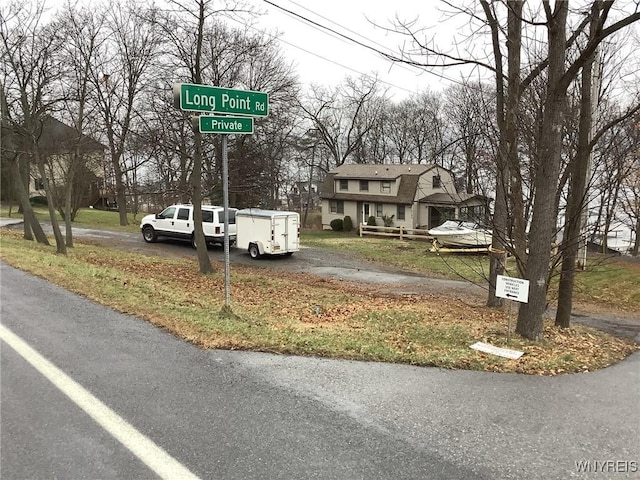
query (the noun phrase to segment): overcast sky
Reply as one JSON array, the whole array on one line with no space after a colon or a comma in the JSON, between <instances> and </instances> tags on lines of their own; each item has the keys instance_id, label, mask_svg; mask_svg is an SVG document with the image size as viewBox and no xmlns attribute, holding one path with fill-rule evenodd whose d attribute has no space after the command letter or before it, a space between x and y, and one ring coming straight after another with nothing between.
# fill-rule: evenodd
<instances>
[{"instance_id":1,"label":"overcast sky","mask_svg":"<svg viewBox=\"0 0 640 480\"><path fill-rule=\"evenodd\" d=\"M442 28L442 16L439 0L245 0L254 10L264 14L255 18L255 28L271 33L280 32L279 41L286 58L292 62L303 86L313 83L326 86L336 85L344 80L346 76L357 77L377 74L382 87L388 89L388 94L397 101L414 93L427 90L439 90L451 84L443 75L454 81L460 81L460 75L450 71L429 70L392 62L370 49L343 38L339 34L393 55L399 55L402 43L406 38L388 31L398 19L404 22L416 20L419 27L428 27L437 33L440 40L453 33L450 22L446 22L446 29ZM43 0L52 14L68 0ZM340 33L332 33L299 17L303 17ZM90 5L93 0L71 0L83 5Z\"/></svg>"},{"instance_id":2,"label":"overcast sky","mask_svg":"<svg viewBox=\"0 0 640 480\"><path fill-rule=\"evenodd\" d=\"M348 76L377 73L380 79L393 97L399 99L424 89L438 90L447 85L447 81L439 77L437 73L430 73L422 69L391 62L373 51L307 22L297 16L284 11L289 10L367 45L398 55L403 38L375 25L390 28L393 21L397 18L404 21L411 21L419 17L418 25L436 28L441 18L437 1L401 0L325 0L321 1L299 0L251 0L254 5L267 13L258 19L258 24L271 31L276 29L281 32L281 43L287 57L293 61L303 84L316 83L322 85L335 85ZM269 2L276 4L282 8L273 7Z\"/></svg>"}]
</instances>

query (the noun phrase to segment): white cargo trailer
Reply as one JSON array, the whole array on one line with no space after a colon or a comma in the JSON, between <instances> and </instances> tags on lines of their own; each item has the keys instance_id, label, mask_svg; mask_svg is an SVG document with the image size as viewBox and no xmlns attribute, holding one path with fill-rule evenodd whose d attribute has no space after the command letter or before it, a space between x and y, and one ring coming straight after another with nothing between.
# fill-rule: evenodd
<instances>
[{"instance_id":1,"label":"white cargo trailer","mask_svg":"<svg viewBox=\"0 0 640 480\"><path fill-rule=\"evenodd\" d=\"M249 208L236 211L236 248L247 250L250 256L255 259L263 255L290 255L299 250L299 241L300 227L299 214L295 212Z\"/></svg>"}]
</instances>

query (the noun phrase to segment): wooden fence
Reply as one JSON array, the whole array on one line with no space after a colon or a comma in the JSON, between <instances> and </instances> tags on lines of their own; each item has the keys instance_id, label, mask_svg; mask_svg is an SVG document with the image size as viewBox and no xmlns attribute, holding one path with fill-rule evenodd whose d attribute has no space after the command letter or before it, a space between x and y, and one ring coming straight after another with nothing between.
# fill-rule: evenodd
<instances>
[{"instance_id":1,"label":"wooden fence","mask_svg":"<svg viewBox=\"0 0 640 480\"><path fill-rule=\"evenodd\" d=\"M359 227L359 236L362 237L366 235L376 236L393 237L401 239L417 239L432 242L435 238L429 235L427 230L421 229L414 229L401 226L397 227L371 226L362 223Z\"/></svg>"}]
</instances>

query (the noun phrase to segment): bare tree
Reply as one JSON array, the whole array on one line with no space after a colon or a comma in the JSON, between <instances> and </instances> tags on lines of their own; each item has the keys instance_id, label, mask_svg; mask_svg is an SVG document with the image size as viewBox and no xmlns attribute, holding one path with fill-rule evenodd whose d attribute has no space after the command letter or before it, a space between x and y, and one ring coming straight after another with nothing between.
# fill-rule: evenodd
<instances>
[{"instance_id":1,"label":"bare tree","mask_svg":"<svg viewBox=\"0 0 640 480\"><path fill-rule=\"evenodd\" d=\"M461 177L464 181L464 189L468 194L487 190L481 178L481 171L487 169L484 152L491 151L496 141L494 137L495 131L487 120L493 112L487 109L487 104L490 100L486 94L482 84L464 84L446 89L446 101L443 109L446 120L451 133L451 141L450 145L454 158L462 159L452 166L452 170L457 173L462 172Z\"/></svg>"},{"instance_id":2,"label":"bare tree","mask_svg":"<svg viewBox=\"0 0 640 480\"><path fill-rule=\"evenodd\" d=\"M563 150L563 118L567 97L567 90L599 45L614 33L640 19L640 12L617 12L623 16L608 26L613 1L598 2L592 33L581 49L569 52L578 37L590 23L590 15L582 12L571 12L576 21L568 35L569 2L542 2L542 19L538 18L541 12L535 10L527 11L532 20L523 19L523 2L514 0L505 3L481 1L484 18L472 9L449 2L443 2L455 11L467 15L472 23L489 31L493 50L493 61L473 54L477 36L467 37L467 49L458 44L456 50L444 51L436 48L435 43L421 39L410 24L399 25L398 29L410 37L419 55L426 56L428 61L421 60L410 53L404 52L397 60L408 63L440 67L468 65L485 68L495 73L496 85L497 118L500 134L500 144L497 159L496 201L494 219L494 248L505 251L508 243L513 243L520 270L530 282L529 303L520 306L516 331L527 338L538 339L542 336L543 314L546 309L550 271L551 249L556 234L557 202ZM535 149L531 151L531 188L527 193L523 188L522 168L518 153L519 127L517 119L522 93L545 72L545 87L539 111L540 124ZM542 27L546 35L547 52L543 55L530 57L531 62L526 76L520 77L523 22L535 29L530 44L540 44L543 39L535 35L535 30ZM501 271L502 259L494 255L491 262L491 288L487 304L499 304L494 291L495 278ZM527 224L524 214L524 196L533 196L531 219L527 244ZM507 39L505 56L501 40L505 30ZM505 60L508 66L505 74L503 65ZM469 55L458 53L467 50ZM506 28L502 25L506 17Z\"/></svg>"},{"instance_id":3,"label":"bare tree","mask_svg":"<svg viewBox=\"0 0 640 480\"><path fill-rule=\"evenodd\" d=\"M61 188L64 193L60 206L66 229L66 246L73 247L72 222L79 207L78 202L82 195L82 185L84 178L80 178L83 171L94 169L95 165L89 165L87 144L91 142L90 138L86 135L87 127L91 119L91 111L95 104L91 104L91 73L91 63L104 37L101 33L104 17L89 9L75 9L68 5L59 15L61 35L67 39L57 57L60 62L68 66L67 73L60 83L61 94L64 106L61 115L69 119L76 133L75 138L71 138L68 144L70 152L57 168L64 173ZM90 134L97 135L96 129Z\"/></svg>"},{"instance_id":4,"label":"bare tree","mask_svg":"<svg viewBox=\"0 0 640 480\"><path fill-rule=\"evenodd\" d=\"M116 196L121 225L128 225L127 213L125 149L130 135L135 133L133 124L137 114L136 110L138 101L146 86L147 74L154 62L161 41L160 32L146 18L144 9L135 4L116 3L110 6L106 17L107 37L92 62L91 79L108 146L115 178Z\"/></svg>"},{"instance_id":5,"label":"bare tree","mask_svg":"<svg viewBox=\"0 0 640 480\"><path fill-rule=\"evenodd\" d=\"M622 208L628 219L627 224L635 237L635 240L631 248L633 256L638 256L640 249L640 118L637 118L633 121L628 123L627 129L631 142L632 147L630 151L628 160L631 167L629 173L624 180L622 187L623 195Z\"/></svg>"},{"instance_id":6,"label":"bare tree","mask_svg":"<svg viewBox=\"0 0 640 480\"><path fill-rule=\"evenodd\" d=\"M15 109L5 108L6 119L15 133L16 143L18 150L15 161L24 160L28 157L35 161L47 196L49 213L58 253L66 254L66 248L57 219L51 186L45 170L44 160L38 147L38 140L42 132L43 121L53 110L58 100L51 93L54 83L60 76L60 66L55 61L54 53L60 48L62 40L53 24L42 25L42 5L35 5L33 11L13 3L2 14L0 25L0 37L3 47L3 63L10 81L3 92L7 106L14 105ZM32 229L38 241L44 244L48 242L30 206L27 192L16 164L14 171L25 219L25 228Z\"/></svg>"},{"instance_id":7,"label":"bare tree","mask_svg":"<svg viewBox=\"0 0 640 480\"><path fill-rule=\"evenodd\" d=\"M591 231L590 240L595 241L600 236L602 252L608 252L607 238L617 222L617 215L625 200L625 188L628 179L632 177L635 169L635 157L637 153L637 142L631 126L635 120L640 104L636 106L627 110L627 115L614 114L614 119L608 123L597 133L596 139L600 138L594 153L594 170L590 187L594 190L593 196L599 198L595 224L595 228Z\"/></svg>"},{"instance_id":8,"label":"bare tree","mask_svg":"<svg viewBox=\"0 0 640 480\"><path fill-rule=\"evenodd\" d=\"M357 80L347 78L344 84L331 91L314 86L311 96L307 101L301 102L300 107L306 117L318 131L333 158L334 166L340 166L351 156L356 161L372 163L372 159L355 158L357 152L368 133L374 126L382 104L374 101L378 92L378 80L364 76Z\"/></svg>"}]
</instances>

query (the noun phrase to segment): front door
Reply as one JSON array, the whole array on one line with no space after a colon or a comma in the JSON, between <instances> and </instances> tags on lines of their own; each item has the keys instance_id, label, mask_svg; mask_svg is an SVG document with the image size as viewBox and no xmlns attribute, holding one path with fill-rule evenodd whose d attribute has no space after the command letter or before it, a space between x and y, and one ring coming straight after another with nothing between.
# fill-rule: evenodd
<instances>
[{"instance_id":1,"label":"front door","mask_svg":"<svg viewBox=\"0 0 640 480\"><path fill-rule=\"evenodd\" d=\"M451 207L439 207L429 206L429 217L428 228L435 228L439 226L448 220L455 220L455 208Z\"/></svg>"},{"instance_id":2,"label":"front door","mask_svg":"<svg viewBox=\"0 0 640 480\"><path fill-rule=\"evenodd\" d=\"M363 203L362 206L362 222L363 224L367 224L370 216L371 214L371 210L370 203Z\"/></svg>"}]
</instances>

